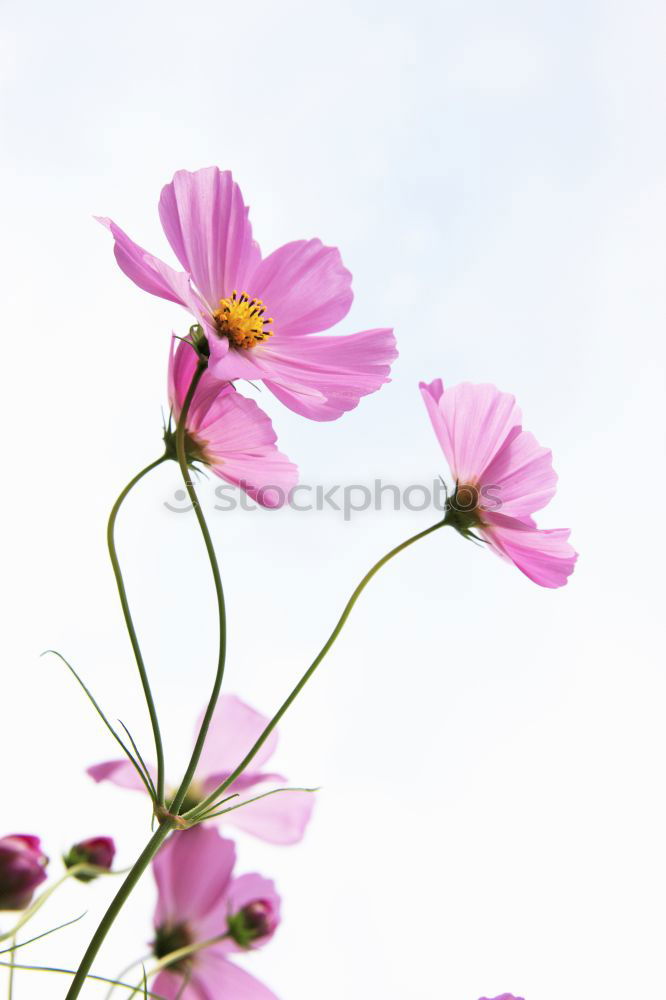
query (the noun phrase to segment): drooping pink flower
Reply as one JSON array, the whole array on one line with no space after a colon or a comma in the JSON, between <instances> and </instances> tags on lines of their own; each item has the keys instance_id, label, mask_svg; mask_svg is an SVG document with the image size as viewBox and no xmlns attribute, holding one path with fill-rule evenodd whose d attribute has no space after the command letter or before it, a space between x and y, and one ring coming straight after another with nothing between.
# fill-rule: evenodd
<instances>
[{"instance_id":1,"label":"drooping pink flower","mask_svg":"<svg viewBox=\"0 0 666 1000\"><path fill-rule=\"evenodd\" d=\"M230 953L256 949L270 940L280 921L280 899L272 882L254 873L234 878L235 850L233 842L222 838L215 829L198 826L172 835L152 863L158 890L158 899L154 920L156 934L152 950L159 959L178 949L213 940L213 944L182 959L173 966L159 973L152 986L152 992L170 1000L276 1000L275 995L259 981L229 960Z\"/></svg>"},{"instance_id":2,"label":"drooping pink flower","mask_svg":"<svg viewBox=\"0 0 666 1000\"><path fill-rule=\"evenodd\" d=\"M184 271L175 270L137 245L110 219L99 219L113 234L116 260L125 274L145 291L184 306L204 328L208 339L211 373L220 380L261 380L289 409L315 420L331 420L354 408L362 397L379 389L388 379L391 363L397 356L392 330L376 329L342 337L312 336L334 326L346 316L352 303L351 273L343 266L339 251L315 239L290 242L263 259L258 244L253 240L249 212L230 172L211 167L192 172L179 170L161 192L159 212L164 232Z\"/></svg>"},{"instance_id":3,"label":"drooping pink flower","mask_svg":"<svg viewBox=\"0 0 666 1000\"><path fill-rule=\"evenodd\" d=\"M84 863L107 871L111 869L116 852L115 841L109 836L97 836L85 840L73 845L63 859L65 866L71 868ZM93 880L96 876L90 873L80 872L75 877L79 880L85 882Z\"/></svg>"},{"instance_id":4,"label":"drooping pink flower","mask_svg":"<svg viewBox=\"0 0 666 1000\"><path fill-rule=\"evenodd\" d=\"M233 771L263 731L269 720L232 695L223 695L217 705L196 774L184 803L184 809L192 808L223 782ZM308 792L291 791L276 794L234 810L221 818L244 831L276 844L294 844L302 839L314 806L314 795ZM228 804L233 805L284 783L288 780L279 774L262 771L263 766L275 752L278 733L274 730L242 775L231 785L224 796L238 793L239 797ZM97 782L107 780L122 787L145 792L145 788L129 760L113 760L89 767L87 773Z\"/></svg>"},{"instance_id":5,"label":"drooping pink flower","mask_svg":"<svg viewBox=\"0 0 666 1000\"><path fill-rule=\"evenodd\" d=\"M456 484L456 492L450 501L446 520L466 536L480 534L498 554L512 562L530 579L544 587L555 588L563 586L574 569L577 554L568 541L569 529L539 530L531 515L545 506L555 493L557 476L553 469L551 452L539 445L533 435L522 429L520 412L513 396L500 392L494 385L462 383L447 390L439 379L429 384L419 384L434 430L446 457Z\"/></svg>"},{"instance_id":6,"label":"drooping pink flower","mask_svg":"<svg viewBox=\"0 0 666 1000\"><path fill-rule=\"evenodd\" d=\"M200 381L188 413L186 431L186 451L189 462L201 462L221 478L244 489L253 499L267 507L281 507L298 480L298 468L276 448L276 436L269 418L256 403L237 392L231 383L220 383L206 371ZM173 418L177 423L189 387L197 366L197 353L189 343L173 338L169 365L169 396ZM164 435L170 457L176 458L176 429L169 428Z\"/></svg>"},{"instance_id":7,"label":"drooping pink flower","mask_svg":"<svg viewBox=\"0 0 666 1000\"><path fill-rule=\"evenodd\" d=\"M34 835L14 834L0 838L0 910L22 910L28 906L35 890L47 877L45 870L49 860L41 849L40 839Z\"/></svg>"}]
</instances>

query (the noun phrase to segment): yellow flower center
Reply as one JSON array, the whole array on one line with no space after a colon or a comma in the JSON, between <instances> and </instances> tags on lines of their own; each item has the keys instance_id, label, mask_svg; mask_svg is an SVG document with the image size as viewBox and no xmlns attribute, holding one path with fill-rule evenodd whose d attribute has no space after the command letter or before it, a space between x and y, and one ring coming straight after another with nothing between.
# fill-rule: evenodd
<instances>
[{"instance_id":1,"label":"yellow flower center","mask_svg":"<svg viewBox=\"0 0 666 1000\"><path fill-rule=\"evenodd\" d=\"M273 318L264 318L265 308L260 299L252 299L243 291L239 297L235 290L231 297L220 300L220 308L213 312L220 336L226 336L234 346L248 350L272 335L274 331L268 328L273 322Z\"/></svg>"}]
</instances>

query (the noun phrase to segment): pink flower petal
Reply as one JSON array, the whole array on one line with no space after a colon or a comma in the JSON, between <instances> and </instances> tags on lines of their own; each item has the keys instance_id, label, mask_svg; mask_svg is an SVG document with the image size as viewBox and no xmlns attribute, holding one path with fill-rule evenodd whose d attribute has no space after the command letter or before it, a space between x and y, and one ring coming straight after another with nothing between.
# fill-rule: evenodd
<instances>
[{"instance_id":1,"label":"pink flower petal","mask_svg":"<svg viewBox=\"0 0 666 1000\"><path fill-rule=\"evenodd\" d=\"M201 996L207 1000L279 1000L273 992L243 969L224 958L219 949L211 948L201 953L196 968L196 977L199 987L202 991Z\"/></svg>"},{"instance_id":2,"label":"pink flower petal","mask_svg":"<svg viewBox=\"0 0 666 1000\"><path fill-rule=\"evenodd\" d=\"M543 508L555 494L558 476L552 468L552 451L540 446L532 434L522 430L519 434L510 437L483 472L481 483L482 487L491 488L501 506L496 508L497 512L514 517L521 518Z\"/></svg>"},{"instance_id":3,"label":"pink flower petal","mask_svg":"<svg viewBox=\"0 0 666 1000\"><path fill-rule=\"evenodd\" d=\"M186 274L176 271L168 265L152 255L131 240L124 231L108 218L98 218L98 221L110 231L114 239L114 251L117 262L122 271L136 284L142 289L150 293L181 305L196 315L201 311Z\"/></svg>"},{"instance_id":4,"label":"pink flower petal","mask_svg":"<svg viewBox=\"0 0 666 1000\"><path fill-rule=\"evenodd\" d=\"M578 555L568 541L570 534L569 529L538 530L526 522L499 514L486 513L483 519L489 523L481 531L498 554L512 562L532 581L546 588L558 588L565 585L574 568Z\"/></svg>"},{"instance_id":5,"label":"pink flower petal","mask_svg":"<svg viewBox=\"0 0 666 1000\"><path fill-rule=\"evenodd\" d=\"M263 300L267 315L273 318L276 338L295 337L328 329L340 321L347 315L352 303L351 274L344 266L337 248L324 246L319 239L293 241L278 249L261 261L248 279L250 287L246 289L252 297Z\"/></svg>"},{"instance_id":6,"label":"pink flower petal","mask_svg":"<svg viewBox=\"0 0 666 1000\"><path fill-rule=\"evenodd\" d=\"M89 767L86 772L95 782L109 781L122 788L144 792L146 789L133 765L126 759L106 761ZM148 765L149 770L154 781L156 780L156 769Z\"/></svg>"},{"instance_id":7,"label":"pink flower petal","mask_svg":"<svg viewBox=\"0 0 666 1000\"><path fill-rule=\"evenodd\" d=\"M357 406L362 397L377 390L389 380L390 366L397 354L393 332L388 329L377 329L346 336L305 336L286 341L273 338L267 343L248 351L229 351L222 361L210 366L213 374L220 378L262 379L278 399L295 412L314 420L324 421L336 419Z\"/></svg>"},{"instance_id":8,"label":"pink flower petal","mask_svg":"<svg viewBox=\"0 0 666 1000\"><path fill-rule=\"evenodd\" d=\"M420 388L436 434L457 483L468 484L480 483L485 470L506 441L520 432L521 415L513 396L499 391L494 385L463 383L445 390L440 379L430 384L420 383Z\"/></svg>"},{"instance_id":9,"label":"pink flower petal","mask_svg":"<svg viewBox=\"0 0 666 1000\"><path fill-rule=\"evenodd\" d=\"M171 182L163 188L159 204L160 219L169 242L180 263L191 276L198 289L213 311L221 299L230 295L234 289L246 290L249 273L255 270L260 260L259 247L253 242L248 213L239 188L229 171L221 171L216 167L208 167L192 173L185 170L178 171Z\"/></svg>"},{"instance_id":10,"label":"pink flower petal","mask_svg":"<svg viewBox=\"0 0 666 1000\"><path fill-rule=\"evenodd\" d=\"M217 914L218 922L224 927L226 918L225 897L235 862L235 847L232 841L226 840L212 827L196 826L189 830L173 833L163 846L153 862L153 871L157 883L159 896L154 920L156 928L165 924L191 923L196 939L206 940L196 934L197 923Z\"/></svg>"},{"instance_id":11,"label":"pink flower petal","mask_svg":"<svg viewBox=\"0 0 666 1000\"><path fill-rule=\"evenodd\" d=\"M315 793L295 791L280 792L244 806L228 814L224 818L227 822L244 831L271 843L285 845L298 843L303 837L313 811L315 803ZM257 785L246 795L241 793L239 799L229 804L235 804L245 799L269 790L269 786Z\"/></svg>"},{"instance_id":12,"label":"pink flower petal","mask_svg":"<svg viewBox=\"0 0 666 1000\"><path fill-rule=\"evenodd\" d=\"M233 771L263 731L269 720L233 695L223 695L219 700L214 713L198 769L198 776L202 781L210 774ZM274 753L278 739L277 732L273 731L261 748L246 771L245 776L257 775L263 765ZM198 734L201 722L200 718L196 730Z\"/></svg>"}]
</instances>

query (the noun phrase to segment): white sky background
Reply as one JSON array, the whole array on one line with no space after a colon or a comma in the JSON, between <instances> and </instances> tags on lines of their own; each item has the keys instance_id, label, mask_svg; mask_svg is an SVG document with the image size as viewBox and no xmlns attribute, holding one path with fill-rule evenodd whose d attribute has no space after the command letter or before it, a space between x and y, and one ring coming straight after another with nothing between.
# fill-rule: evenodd
<instances>
[{"instance_id":1,"label":"white sky background","mask_svg":"<svg viewBox=\"0 0 666 1000\"><path fill-rule=\"evenodd\" d=\"M159 454L169 333L188 328L184 313L135 289L115 267L109 237L91 219L108 213L144 246L170 259L155 210L160 188L177 168L216 164L233 170L252 209L255 234L264 249L314 234L340 247L355 277L356 304L340 332L395 324L401 354L391 384L337 423L317 425L285 411L266 391L260 397L305 482L427 482L446 469L417 392L418 379L491 381L518 396L527 427L554 450L560 493L539 519L542 526L570 526L582 558L565 590L545 592L493 557L447 532L410 550L373 582L332 654L283 725L277 766L296 783L324 786L305 844L284 850L239 836L241 867L275 877L284 895L284 924L271 946L245 963L284 999L470 1000L510 990L530 1000L665 997L666 830L662 564L666 179L664 8L656 2L296 3L3 3L0 33L3 403L4 445L1 536L5 591L0 705L3 789L0 832L40 832L54 860L74 840L101 832L117 836L120 864L130 864L148 836L146 805L137 795L91 785L82 769L116 751L64 670L38 652L57 647L80 669L112 717L122 716L149 754L150 734L105 552L105 519L116 494L135 471ZM231 623L227 687L269 715L322 644L352 587L382 552L433 520L431 513L325 514L215 512L210 484L201 492L222 563ZM217 636L208 570L194 519L163 508L180 483L175 465L154 474L122 513L118 545L166 732L170 772L178 774L212 678ZM23 953L28 961L75 964L112 890L106 883L69 889L34 925L37 931L89 909L86 921ZM148 877L110 937L96 968L111 975L145 950L154 899ZM15 999L63 997L64 980L23 972Z\"/></svg>"}]
</instances>

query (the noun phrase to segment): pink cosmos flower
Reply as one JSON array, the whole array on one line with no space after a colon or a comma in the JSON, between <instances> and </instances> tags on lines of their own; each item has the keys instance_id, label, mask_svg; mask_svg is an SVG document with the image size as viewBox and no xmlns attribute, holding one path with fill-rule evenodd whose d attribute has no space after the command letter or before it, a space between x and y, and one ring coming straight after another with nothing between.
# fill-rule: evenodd
<instances>
[{"instance_id":1,"label":"pink cosmos flower","mask_svg":"<svg viewBox=\"0 0 666 1000\"><path fill-rule=\"evenodd\" d=\"M45 870L49 860L41 849L40 839L34 835L15 834L0 838L0 910L22 910L28 906L35 890L47 877Z\"/></svg>"},{"instance_id":2,"label":"pink cosmos flower","mask_svg":"<svg viewBox=\"0 0 666 1000\"><path fill-rule=\"evenodd\" d=\"M137 245L110 219L99 219L113 234L116 260L125 274L145 291L185 306L207 332L211 373L220 380L261 380L289 409L315 420L331 420L354 408L362 397L379 389L388 379L391 362L398 356L391 329L375 329L343 337L312 336L337 324L346 316L352 303L351 278L336 248L324 246L319 239L292 241L262 259L239 188L230 172L211 167L193 172L179 170L161 192L159 212L164 232L184 271L175 270Z\"/></svg>"},{"instance_id":3,"label":"pink cosmos flower","mask_svg":"<svg viewBox=\"0 0 666 1000\"><path fill-rule=\"evenodd\" d=\"M464 535L474 537L476 530L500 556L512 562L530 579L544 587L562 587L573 570L578 555L567 541L571 532L567 529L539 530L531 515L547 504L556 491L557 476L552 467L551 452L540 446L532 435L522 429L520 412L513 396L500 392L494 385L462 383L446 391L440 379L419 384L431 421L456 483L456 492L450 503L446 519Z\"/></svg>"},{"instance_id":4,"label":"pink cosmos flower","mask_svg":"<svg viewBox=\"0 0 666 1000\"><path fill-rule=\"evenodd\" d=\"M269 418L256 403L237 392L231 383L220 383L206 371L200 381L188 413L186 431L186 451L188 462L201 462L221 478L244 489L253 499L267 507L281 507L298 480L298 469L276 446L276 436ZM185 398L197 366L197 354L190 344L173 338L169 365L169 397L174 421L178 421ZM164 433L167 452L176 460L176 430L170 428Z\"/></svg>"},{"instance_id":5,"label":"pink cosmos flower","mask_svg":"<svg viewBox=\"0 0 666 1000\"><path fill-rule=\"evenodd\" d=\"M157 959L188 945L221 939L159 973L151 991L169 1000L277 1000L272 991L227 958L231 953L256 949L271 938L280 921L280 900L273 883L256 874L232 877L236 854L233 842L222 838L216 830L200 826L171 836L152 863L158 890L158 899L154 920L156 934L153 949Z\"/></svg>"},{"instance_id":6,"label":"pink cosmos flower","mask_svg":"<svg viewBox=\"0 0 666 1000\"><path fill-rule=\"evenodd\" d=\"M213 717L197 772L186 797L183 810L191 809L223 782L232 772L263 731L269 720L232 695L225 695L220 698ZM235 810L220 818L251 834L275 844L294 844L302 839L314 806L314 796L309 792L291 791L273 795ZM277 733L274 729L247 769L229 788L225 795L238 793L239 798L232 801L231 805L267 791L277 783L284 784L287 779L277 773L263 772L262 767L276 750ZM113 760L89 767L87 773L97 782L107 780L122 787L145 792L145 788L129 760Z\"/></svg>"}]
</instances>

